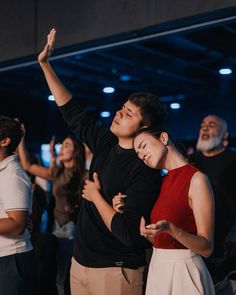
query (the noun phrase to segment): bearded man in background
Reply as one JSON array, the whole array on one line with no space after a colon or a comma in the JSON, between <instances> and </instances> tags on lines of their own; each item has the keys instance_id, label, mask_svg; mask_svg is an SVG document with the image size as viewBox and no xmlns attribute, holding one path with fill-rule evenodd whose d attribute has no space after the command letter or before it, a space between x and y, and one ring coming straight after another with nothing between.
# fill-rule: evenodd
<instances>
[{"instance_id":1,"label":"bearded man in background","mask_svg":"<svg viewBox=\"0 0 236 295\"><path fill-rule=\"evenodd\" d=\"M202 121L199 133L199 136L196 147L198 151L190 156L193 163L203 172L209 177L214 192L215 200L215 223L214 246L214 252L207 262L210 271L215 282L220 280L231 270L236 269L236 229L234 234L235 238L231 236L236 220L236 152L228 147L228 137L227 122L219 116L213 115L207 115Z\"/></svg>"}]
</instances>

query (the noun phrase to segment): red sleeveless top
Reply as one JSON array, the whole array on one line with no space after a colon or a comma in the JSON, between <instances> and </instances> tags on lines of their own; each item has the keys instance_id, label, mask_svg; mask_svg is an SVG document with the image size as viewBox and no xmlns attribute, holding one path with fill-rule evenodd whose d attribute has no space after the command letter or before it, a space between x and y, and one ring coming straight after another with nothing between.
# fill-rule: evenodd
<instances>
[{"instance_id":1,"label":"red sleeveless top","mask_svg":"<svg viewBox=\"0 0 236 295\"><path fill-rule=\"evenodd\" d=\"M188 164L183 166L175 169L170 170L167 175L163 177L163 180L161 189L160 194L152 210L151 215L151 223L155 223L161 220L167 220L171 222L185 231L193 234L197 233L196 225L192 209L190 208L188 200L188 195L190 183L192 176L199 170L196 168ZM170 235L164 232L157 235L154 240L153 246L157 248L168 249L185 249L186 247L181 244Z\"/></svg>"}]
</instances>

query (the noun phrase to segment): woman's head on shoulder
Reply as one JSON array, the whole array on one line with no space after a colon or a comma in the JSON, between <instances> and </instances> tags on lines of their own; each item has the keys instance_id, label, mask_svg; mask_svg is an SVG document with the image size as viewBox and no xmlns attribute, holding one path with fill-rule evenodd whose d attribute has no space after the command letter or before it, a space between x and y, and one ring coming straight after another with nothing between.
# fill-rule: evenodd
<instances>
[{"instance_id":1,"label":"woman's head on shoulder","mask_svg":"<svg viewBox=\"0 0 236 295\"><path fill-rule=\"evenodd\" d=\"M168 147L171 143L171 140L169 134L165 129L156 130L149 128L144 128L139 131L136 135L134 139L133 144L135 150L139 158L147 165L152 168L159 169L164 168L165 159L167 155L168 151Z\"/></svg>"},{"instance_id":2,"label":"woman's head on shoulder","mask_svg":"<svg viewBox=\"0 0 236 295\"><path fill-rule=\"evenodd\" d=\"M135 150L139 158L147 165L152 168L157 169L173 169L188 163L187 155L183 148L175 142L169 132L165 129L158 129L158 130L148 127L140 130L136 135L134 139L133 144Z\"/></svg>"}]
</instances>

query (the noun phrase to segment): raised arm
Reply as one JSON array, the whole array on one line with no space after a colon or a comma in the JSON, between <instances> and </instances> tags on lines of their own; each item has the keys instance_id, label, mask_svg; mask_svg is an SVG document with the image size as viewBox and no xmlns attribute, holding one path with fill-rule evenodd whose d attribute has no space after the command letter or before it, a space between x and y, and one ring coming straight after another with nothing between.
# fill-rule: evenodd
<instances>
[{"instance_id":1,"label":"raised arm","mask_svg":"<svg viewBox=\"0 0 236 295\"><path fill-rule=\"evenodd\" d=\"M52 53L54 47L55 41L56 31L53 27L47 37L47 42L44 48L38 57L38 61L42 69L47 82L51 92L53 95L58 106L61 106L68 102L72 97L71 93L70 92L62 83L52 68L48 60Z\"/></svg>"},{"instance_id":2,"label":"raised arm","mask_svg":"<svg viewBox=\"0 0 236 295\"><path fill-rule=\"evenodd\" d=\"M56 166L57 156L56 158L55 143L55 136L52 136L52 137L49 144L50 146L50 168L52 168Z\"/></svg>"},{"instance_id":3,"label":"raised arm","mask_svg":"<svg viewBox=\"0 0 236 295\"><path fill-rule=\"evenodd\" d=\"M29 158L29 157L25 144L24 135L19 145L18 146L18 153L21 164L26 171L34 175L41 177L45 179L50 180L52 179L52 169L50 168L48 168L38 164L31 164Z\"/></svg>"}]
</instances>

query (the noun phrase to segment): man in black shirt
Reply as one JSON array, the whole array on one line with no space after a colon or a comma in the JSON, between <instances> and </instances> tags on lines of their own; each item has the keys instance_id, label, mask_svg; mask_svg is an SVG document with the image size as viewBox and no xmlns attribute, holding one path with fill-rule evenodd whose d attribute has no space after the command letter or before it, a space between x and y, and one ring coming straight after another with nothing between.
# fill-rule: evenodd
<instances>
[{"instance_id":1,"label":"man in black shirt","mask_svg":"<svg viewBox=\"0 0 236 295\"><path fill-rule=\"evenodd\" d=\"M225 145L228 139L227 124L225 120L215 115L208 115L202 121L197 144L197 152L191 155L191 159L196 165L200 169L209 177L213 190L215 198L215 223L214 246L214 251L212 256L207 261L207 263L215 281L220 280L231 268L235 270L235 254L231 256L233 249L236 249L236 244L226 242L226 238L233 226L236 220L236 188L235 183L236 179L235 175L236 167L236 153Z\"/></svg>"},{"instance_id":2,"label":"man in black shirt","mask_svg":"<svg viewBox=\"0 0 236 295\"><path fill-rule=\"evenodd\" d=\"M70 128L81 141L87 144L93 155L89 173L90 185L97 187L98 184L101 197L98 205L83 199L77 225L77 232L75 242L74 255L71 268L71 288L72 294L121 295L138 295L142 293L143 275L143 270L145 262L145 243L139 232L139 225L141 216L148 218L152 207L159 193L161 179L158 172L144 165L137 157L133 148L133 139L136 132L141 128L152 125L159 126L163 120L164 110L162 104L154 95L147 93L138 93L131 95L121 110L117 111L109 131L97 126L95 121L86 113L82 110L70 93L62 84L52 69L48 61L55 39L55 30L53 29L48 36L48 42L38 59L52 93L60 109L65 120ZM117 213L112 206L112 198L120 192L126 195L124 214Z\"/></svg>"}]
</instances>

